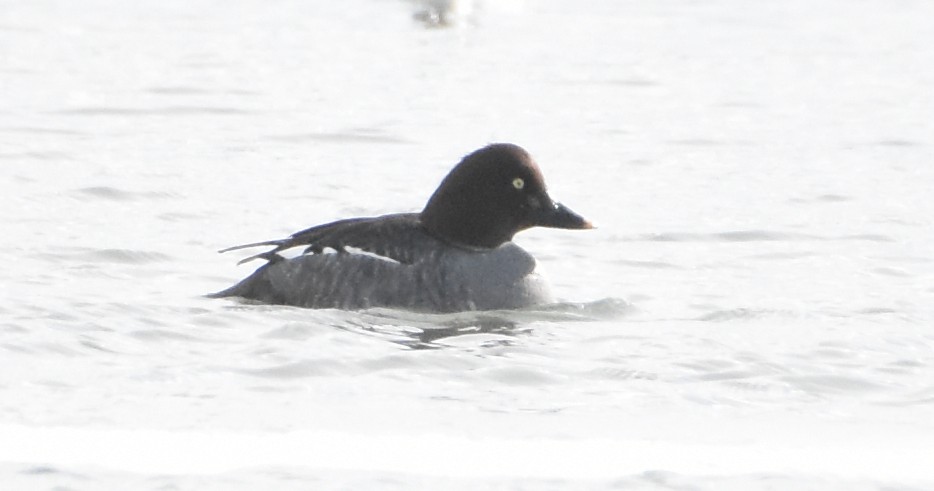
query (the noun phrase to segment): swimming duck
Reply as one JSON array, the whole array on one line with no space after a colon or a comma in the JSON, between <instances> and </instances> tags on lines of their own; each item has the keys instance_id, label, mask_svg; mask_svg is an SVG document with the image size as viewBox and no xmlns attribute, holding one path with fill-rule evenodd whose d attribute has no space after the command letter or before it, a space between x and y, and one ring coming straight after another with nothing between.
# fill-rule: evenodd
<instances>
[{"instance_id":1,"label":"swimming duck","mask_svg":"<svg viewBox=\"0 0 934 491\"><path fill-rule=\"evenodd\" d=\"M534 226L565 229L591 229L593 224L550 197L538 165L526 151L515 144L502 143L489 145L465 156L443 180L421 212L346 219L308 228L283 239L252 243L226 248L222 252L268 245L273 249L243 259L240 264L257 258L268 261L241 282L210 297L241 297L264 303L314 308L333 308L351 310L380 307L433 312L527 308L555 301L546 280L536 271L536 259L512 241L515 234ZM288 259L279 253L297 247L305 248L301 255Z\"/></svg>"}]
</instances>

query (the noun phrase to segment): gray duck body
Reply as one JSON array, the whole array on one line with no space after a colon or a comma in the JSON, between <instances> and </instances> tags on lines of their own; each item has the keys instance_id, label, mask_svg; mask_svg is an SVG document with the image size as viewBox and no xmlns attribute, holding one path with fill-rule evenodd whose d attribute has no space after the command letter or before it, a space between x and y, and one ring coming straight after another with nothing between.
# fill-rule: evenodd
<instances>
[{"instance_id":1,"label":"gray duck body","mask_svg":"<svg viewBox=\"0 0 934 491\"><path fill-rule=\"evenodd\" d=\"M311 254L269 262L244 280L217 296L238 296L266 303L288 305L310 308L332 308L352 310L380 307L403 308L414 311L447 312L479 310L515 309L554 302L549 285L543 276L536 272L536 262L533 256L512 242L487 250L473 250L449 246L427 235L422 236L427 250L410 264L360 250L352 250Z\"/></svg>"}]
</instances>

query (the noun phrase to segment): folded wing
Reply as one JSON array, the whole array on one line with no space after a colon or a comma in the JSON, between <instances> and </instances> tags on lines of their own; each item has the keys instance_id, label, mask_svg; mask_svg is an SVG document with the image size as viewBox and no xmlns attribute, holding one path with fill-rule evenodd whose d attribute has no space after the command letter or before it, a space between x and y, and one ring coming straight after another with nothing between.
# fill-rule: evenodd
<instances>
[{"instance_id":1,"label":"folded wing","mask_svg":"<svg viewBox=\"0 0 934 491\"><path fill-rule=\"evenodd\" d=\"M339 253L351 252L347 249L357 249L373 255L384 257L403 264L412 264L423 254L429 251L432 240L422 230L417 212L376 217L347 219L316 226L297 232L283 239L244 244L224 249L220 253L254 247L273 246L271 250L248 257L238 262L240 264L256 259L264 259L272 263L285 259L278 253L296 247L305 247L303 254L321 254L327 249L332 249Z\"/></svg>"}]
</instances>

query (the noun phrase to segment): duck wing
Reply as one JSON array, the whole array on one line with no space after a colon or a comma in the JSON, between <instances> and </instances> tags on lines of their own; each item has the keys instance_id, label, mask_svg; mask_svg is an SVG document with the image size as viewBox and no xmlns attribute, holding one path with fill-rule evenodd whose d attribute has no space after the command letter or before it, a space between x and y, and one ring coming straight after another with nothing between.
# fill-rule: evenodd
<instances>
[{"instance_id":1,"label":"duck wing","mask_svg":"<svg viewBox=\"0 0 934 491\"><path fill-rule=\"evenodd\" d=\"M241 264L256 259L264 259L272 263L285 259L279 252L296 247L305 247L303 254L320 254L329 248L341 253L348 252L349 248L403 264L412 264L420 257L428 252L434 240L424 232L421 226L418 213L403 213L373 217L346 219L312 227L295 233L286 238L282 239L251 243L231 247L218 251L221 253L248 248L264 246L272 246L271 250L245 258L237 263Z\"/></svg>"}]
</instances>

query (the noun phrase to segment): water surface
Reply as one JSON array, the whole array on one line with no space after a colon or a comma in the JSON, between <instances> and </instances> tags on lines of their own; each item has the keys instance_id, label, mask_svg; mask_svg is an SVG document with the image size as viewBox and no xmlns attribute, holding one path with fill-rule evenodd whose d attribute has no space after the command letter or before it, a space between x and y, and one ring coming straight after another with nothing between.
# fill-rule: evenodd
<instances>
[{"instance_id":1,"label":"water surface","mask_svg":"<svg viewBox=\"0 0 934 491\"><path fill-rule=\"evenodd\" d=\"M346 489L350 488L517 489L930 489L934 484L930 447L934 438L934 217L932 3L920 1L796 1L754 6L739 2L473 2L446 16L409 2L384 0L255 2L111 2L8 2L0 11L0 225L0 288L0 482L10 489ZM393 311L342 312L253 305L203 298L253 271L219 248L282 236L315 224L346 217L418 210L459 157L493 140L519 143L536 155L555 197L599 224L595 231L532 230L516 237L548 273L563 304L531 311L425 315Z\"/></svg>"}]
</instances>

